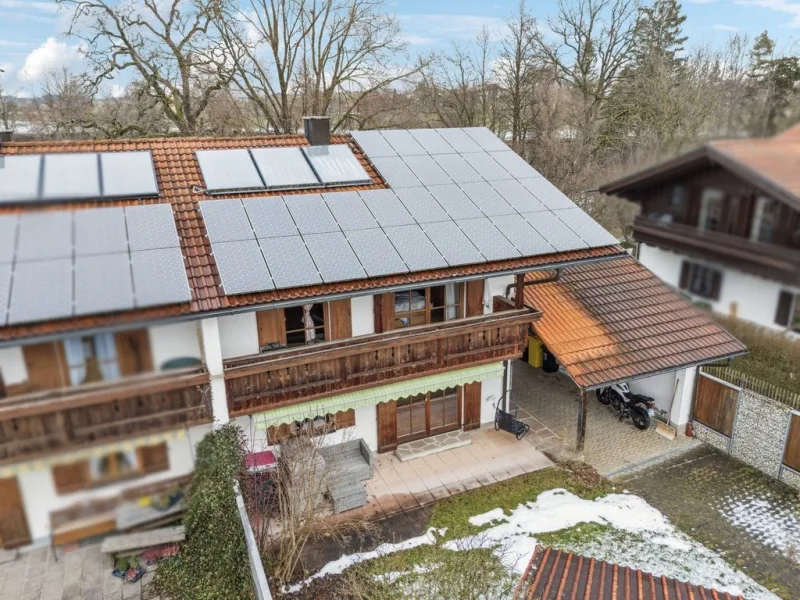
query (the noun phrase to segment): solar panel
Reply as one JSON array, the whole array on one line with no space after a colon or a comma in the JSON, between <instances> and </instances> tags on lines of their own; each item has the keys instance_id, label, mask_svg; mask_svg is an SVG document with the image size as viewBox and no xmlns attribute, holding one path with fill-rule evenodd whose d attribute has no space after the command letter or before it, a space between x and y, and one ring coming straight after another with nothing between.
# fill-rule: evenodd
<instances>
[{"instance_id":1,"label":"solar panel","mask_svg":"<svg viewBox=\"0 0 800 600\"><path fill-rule=\"evenodd\" d=\"M434 185L452 183L451 179L434 160L430 155L423 156L404 156L403 160L423 185Z\"/></svg>"},{"instance_id":2,"label":"solar panel","mask_svg":"<svg viewBox=\"0 0 800 600\"><path fill-rule=\"evenodd\" d=\"M521 255L516 249L488 219L484 218L462 220L456 221L460 228L488 261L516 258Z\"/></svg>"},{"instance_id":3,"label":"solar panel","mask_svg":"<svg viewBox=\"0 0 800 600\"><path fill-rule=\"evenodd\" d=\"M135 303L137 307L158 306L191 301L191 293L188 282L182 254L179 248L163 248L159 249L131 252L131 261L135 294Z\"/></svg>"},{"instance_id":4,"label":"solar panel","mask_svg":"<svg viewBox=\"0 0 800 600\"><path fill-rule=\"evenodd\" d=\"M421 225L424 231L450 266L469 264L475 264L485 262L482 255L453 221L429 223Z\"/></svg>"},{"instance_id":5,"label":"solar panel","mask_svg":"<svg viewBox=\"0 0 800 600\"><path fill-rule=\"evenodd\" d=\"M249 240L254 240L255 236L247 214L240 199L234 200L213 200L200 202L200 208L209 238L212 243Z\"/></svg>"},{"instance_id":6,"label":"solar panel","mask_svg":"<svg viewBox=\"0 0 800 600\"><path fill-rule=\"evenodd\" d=\"M519 179L528 178L534 178L541 177L541 174L537 171L520 156L516 152L509 150L504 150L497 152L489 152L489 155L514 177Z\"/></svg>"},{"instance_id":7,"label":"solar panel","mask_svg":"<svg viewBox=\"0 0 800 600\"><path fill-rule=\"evenodd\" d=\"M472 153L463 155L464 159L487 181L493 181L507 179L513 179L513 177L504 169L490 156L486 153Z\"/></svg>"},{"instance_id":8,"label":"solar panel","mask_svg":"<svg viewBox=\"0 0 800 600\"><path fill-rule=\"evenodd\" d=\"M413 129L408 131L427 153L432 155L437 154L445 154L454 153L455 151L435 129Z\"/></svg>"},{"instance_id":9,"label":"solar panel","mask_svg":"<svg viewBox=\"0 0 800 600\"><path fill-rule=\"evenodd\" d=\"M345 232L345 237L349 242L364 269L369 277L374 277L392 274L408 272L408 269L400 256L383 230L377 229L370 229L349 231Z\"/></svg>"},{"instance_id":10,"label":"solar panel","mask_svg":"<svg viewBox=\"0 0 800 600\"><path fill-rule=\"evenodd\" d=\"M285 148L265 148L251 149L250 152L266 186L270 188L280 188L318 186L320 182L300 149L296 147L287 147Z\"/></svg>"},{"instance_id":11,"label":"solar panel","mask_svg":"<svg viewBox=\"0 0 800 600\"><path fill-rule=\"evenodd\" d=\"M505 215L490 218L492 222L523 256L533 256L551 253L556 250L534 229L525 220L521 215Z\"/></svg>"},{"instance_id":12,"label":"solar panel","mask_svg":"<svg viewBox=\"0 0 800 600\"><path fill-rule=\"evenodd\" d=\"M523 179L519 180L521 184L529 190L541 202L549 209L571 208L575 206L573 202L549 181L544 178L535 178L531 179Z\"/></svg>"},{"instance_id":13,"label":"solar panel","mask_svg":"<svg viewBox=\"0 0 800 600\"><path fill-rule=\"evenodd\" d=\"M282 198L278 196L269 197L245 199L243 203L257 238L265 238L298 235L297 227Z\"/></svg>"},{"instance_id":14,"label":"solar panel","mask_svg":"<svg viewBox=\"0 0 800 600\"><path fill-rule=\"evenodd\" d=\"M537 199L521 184L515 180L503 180L501 181L495 181L491 185L518 213L535 212L548 209Z\"/></svg>"},{"instance_id":15,"label":"solar panel","mask_svg":"<svg viewBox=\"0 0 800 600\"><path fill-rule=\"evenodd\" d=\"M157 196L159 192L151 153L147 151L126 151L122 152L108 152L100 153L100 162L102 178L103 197L134 197Z\"/></svg>"},{"instance_id":16,"label":"solar panel","mask_svg":"<svg viewBox=\"0 0 800 600\"><path fill-rule=\"evenodd\" d=\"M476 218L484 215L478 208L457 185L451 184L450 185L434 186L429 187L428 190L453 220L454 219Z\"/></svg>"},{"instance_id":17,"label":"solar panel","mask_svg":"<svg viewBox=\"0 0 800 600\"><path fill-rule=\"evenodd\" d=\"M63 154L48 154L44 156L43 167L43 176L42 199L47 200L61 200L91 198L97 198L101 196L98 162L98 157L96 153L67 153Z\"/></svg>"},{"instance_id":18,"label":"solar panel","mask_svg":"<svg viewBox=\"0 0 800 600\"><path fill-rule=\"evenodd\" d=\"M13 284L11 294L8 323L15 324L66 318L73 315L73 274L71 258L60 258L53 260L45 260L26 262L17 262L14 269Z\"/></svg>"},{"instance_id":19,"label":"solar panel","mask_svg":"<svg viewBox=\"0 0 800 600\"><path fill-rule=\"evenodd\" d=\"M382 135L400 156L421 155L427 155L426 151L408 131L404 130L382 130Z\"/></svg>"},{"instance_id":20,"label":"solar panel","mask_svg":"<svg viewBox=\"0 0 800 600\"><path fill-rule=\"evenodd\" d=\"M371 160L377 157L394 156L398 155L379 131L351 131L351 134L361 148Z\"/></svg>"},{"instance_id":21,"label":"solar panel","mask_svg":"<svg viewBox=\"0 0 800 600\"><path fill-rule=\"evenodd\" d=\"M128 251L128 243L124 209L120 207L80 209L74 212L75 241L75 255L80 256L119 253Z\"/></svg>"},{"instance_id":22,"label":"solar panel","mask_svg":"<svg viewBox=\"0 0 800 600\"><path fill-rule=\"evenodd\" d=\"M62 211L56 212L47 212L27 213L20 215L17 248L17 262L21 261L38 260L58 258L71 258L73 250L73 241L72 212Z\"/></svg>"},{"instance_id":23,"label":"solar panel","mask_svg":"<svg viewBox=\"0 0 800 600\"><path fill-rule=\"evenodd\" d=\"M496 216L510 214L517 212L486 182L481 183L475 183L463 184L461 188L474 204L487 216Z\"/></svg>"},{"instance_id":24,"label":"solar panel","mask_svg":"<svg viewBox=\"0 0 800 600\"><path fill-rule=\"evenodd\" d=\"M472 138L484 151L504 151L508 150L508 146L486 127L470 127L468 128L463 128L464 132Z\"/></svg>"},{"instance_id":25,"label":"solar panel","mask_svg":"<svg viewBox=\"0 0 800 600\"><path fill-rule=\"evenodd\" d=\"M426 188L404 188L395 191L396 194L407 210L418 223L426 223L451 220L448 215L436 201Z\"/></svg>"},{"instance_id":26,"label":"solar panel","mask_svg":"<svg viewBox=\"0 0 800 600\"><path fill-rule=\"evenodd\" d=\"M346 144L332 144L334 145L303 147L302 149L317 176L322 183L327 185L350 184L367 184L372 182L369 175Z\"/></svg>"},{"instance_id":27,"label":"solar panel","mask_svg":"<svg viewBox=\"0 0 800 600\"><path fill-rule=\"evenodd\" d=\"M452 180L458 183L481 182L483 179L478 172L467 163L461 155L457 154L442 154L431 157L436 161Z\"/></svg>"},{"instance_id":28,"label":"solar panel","mask_svg":"<svg viewBox=\"0 0 800 600\"><path fill-rule=\"evenodd\" d=\"M257 241L251 240L213 243L212 249L225 293L231 295L275 289Z\"/></svg>"},{"instance_id":29,"label":"solar panel","mask_svg":"<svg viewBox=\"0 0 800 600\"><path fill-rule=\"evenodd\" d=\"M39 189L42 155L29 155L21 156L13 155L11 156L0 156L0 203L13 202L21 202L35 200L39 197Z\"/></svg>"},{"instance_id":30,"label":"solar panel","mask_svg":"<svg viewBox=\"0 0 800 600\"><path fill-rule=\"evenodd\" d=\"M317 234L304 236L304 240L325 283L365 278L366 274L359 261L342 232L329 233Z\"/></svg>"},{"instance_id":31,"label":"solar panel","mask_svg":"<svg viewBox=\"0 0 800 600\"><path fill-rule=\"evenodd\" d=\"M457 153L461 154L475 152L482 152L483 150L471 137L461 129L455 128L441 128L435 130Z\"/></svg>"},{"instance_id":32,"label":"solar panel","mask_svg":"<svg viewBox=\"0 0 800 600\"><path fill-rule=\"evenodd\" d=\"M395 193L391 190L371 190L358 193L382 228L383 227L414 224L415 222Z\"/></svg>"},{"instance_id":33,"label":"solar panel","mask_svg":"<svg viewBox=\"0 0 800 600\"><path fill-rule=\"evenodd\" d=\"M0 264L5 263L9 263L13 261L16 243L18 219L18 215L0 215ZM0 297L0 303L3 301Z\"/></svg>"},{"instance_id":34,"label":"solar panel","mask_svg":"<svg viewBox=\"0 0 800 600\"><path fill-rule=\"evenodd\" d=\"M447 263L425 234L418 224L385 228L385 232L405 263L411 271L420 271L429 269L446 267Z\"/></svg>"},{"instance_id":35,"label":"solar panel","mask_svg":"<svg viewBox=\"0 0 800 600\"><path fill-rule=\"evenodd\" d=\"M387 183L393 188L421 186L421 183L401 158L397 157L377 157L372 159L373 164Z\"/></svg>"},{"instance_id":36,"label":"solar panel","mask_svg":"<svg viewBox=\"0 0 800 600\"><path fill-rule=\"evenodd\" d=\"M247 190L259 190L265 187L251 156L247 149L227 149L223 150L197 150L196 155L206 188L210 193Z\"/></svg>"},{"instance_id":37,"label":"solar panel","mask_svg":"<svg viewBox=\"0 0 800 600\"><path fill-rule=\"evenodd\" d=\"M5 325L7 317L7 308L9 304L9 297L12 268L11 264L0 264L0 326Z\"/></svg>"},{"instance_id":38,"label":"solar panel","mask_svg":"<svg viewBox=\"0 0 800 600\"><path fill-rule=\"evenodd\" d=\"M337 223L320 194L305 194L301 195L283 196L283 199L301 234L323 233L340 231Z\"/></svg>"},{"instance_id":39,"label":"solar panel","mask_svg":"<svg viewBox=\"0 0 800 600\"><path fill-rule=\"evenodd\" d=\"M378 224L361 198L356 192L340 192L338 193L329 193L323 194L323 198L338 224L343 231L347 231L377 228Z\"/></svg>"},{"instance_id":40,"label":"solar panel","mask_svg":"<svg viewBox=\"0 0 800 600\"><path fill-rule=\"evenodd\" d=\"M591 246L602 246L619 244L618 240L595 221L591 217L578 207L553 211L555 214L582 239Z\"/></svg>"},{"instance_id":41,"label":"solar panel","mask_svg":"<svg viewBox=\"0 0 800 600\"><path fill-rule=\"evenodd\" d=\"M125 212L128 232L129 246L131 251L147 250L165 248L179 248L180 244L171 205L167 204L157 204L126 207Z\"/></svg>"},{"instance_id":42,"label":"solar panel","mask_svg":"<svg viewBox=\"0 0 800 600\"><path fill-rule=\"evenodd\" d=\"M130 259L126 248L125 252L121 253L86 256L78 256L75 260L75 314L80 315L95 314L134 309L134 299L131 275Z\"/></svg>"},{"instance_id":43,"label":"solar panel","mask_svg":"<svg viewBox=\"0 0 800 600\"><path fill-rule=\"evenodd\" d=\"M587 244L583 241L553 213L548 211L528 213L522 215L526 220L548 243L554 247L556 251L568 251L587 247Z\"/></svg>"},{"instance_id":44,"label":"solar panel","mask_svg":"<svg viewBox=\"0 0 800 600\"><path fill-rule=\"evenodd\" d=\"M277 290L322 283L319 273L301 237L297 236L275 238L260 239L259 242Z\"/></svg>"}]
</instances>

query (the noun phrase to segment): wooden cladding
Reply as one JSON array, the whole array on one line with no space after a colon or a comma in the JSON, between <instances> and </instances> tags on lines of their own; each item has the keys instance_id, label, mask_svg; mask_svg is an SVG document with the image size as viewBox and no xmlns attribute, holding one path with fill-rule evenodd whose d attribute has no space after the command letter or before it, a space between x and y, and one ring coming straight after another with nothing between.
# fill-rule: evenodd
<instances>
[{"instance_id":1,"label":"wooden cladding","mask_svg":"<svg viewBox=\"0 0 800 600\"><path fill-rule=\"evenodd\" d=\"M327 340L340 340L352 337L351 299L347 298L342 300L330 301L327 305L325 320L328 329L326 337Z\"/></svg>"},{"instance_id":2,"label":"wooden cladding","mask_svg":"<svg viewBox=\"0 0 800 600\"><path fill-rule=\"evenodd\" d=\"M117 333L115 337L117 356L120 372L123 377L145 373L153 371L154 367L152 357L149 340L149 335L147 329L141 329Z\"/></svg>"},{"instance_id":3,"label":"wooden cladding","mask_svg":"<svg viewBox=\"0 0 800 600\"><path fill-rule=\"evenodd\" d=\"M31 539L19 486L16 478L2 478L0 482L0 547L7 550L29 544Z\"/></svg>"},{"instance_id":4,"label":"wooden cladding","mask_svg":"<svg viewBox=\"0 0 800 600\"><path fill-rule=\"evenodd\" d=\"M107 382L11 397L0 401L0 464L20 461L75 448L144 435L210 421L210 415L203 401L202 387L208 383L208 376L201 369L185 369L164 374L146 374L111 383Z\"/></svg>"},{"instance_id":5,"label":"wooden cladding","mask_svg":"<svg viewBox=\"0 0 800 600\"><path fill-rule=\"evenodd\" d=\"M66 366L66 360L64 354L63 345L59 342L47 342L45 343L22 346L22 350L28 376L29 386L30 391L38 391L56 389L70 385L69 375Z\"/></svg>"},{"instance_id":6,"label":"wooden cladding","mask_svg":"<svg viewBox=\"0 0 800 600\"><path fill-rule=\"evenodd\" d=\"M699 374L697 380L695 395L694 411L693 415L696 420L726 436L731 437L739 396L738 390L716 380Z\"/></svg>"},{"instance_id":7,"label":"wooden cladding","mask_svg":"<svg viewBox=\"0 0 800 600\"><path fill-rule=\"evenodd\" d=\"M464 430L472 430L480 427L480 417L481 405L482 387L480 382L476 382L463 386L464 408Z\"/></svg>"},{"instance_id":8,"label":"wooden cladding","mask_svg":"<svg viewBox=\"0 0 800 600\"><path fill-rule=\"evenodd\" d=\"M417 377L460 368L519 357L524 350L528 324L540 317L538 312L522 309L435 324L412 327L340 341L329 342L225 361L225 374L227 394L231 416L238 416L261 411L267 408L292 404L343 392L372 387L404 378Z\"/></svg>"},{"instance_id":9,"label":"wooden cladding","mask_svg":"<svg viewBox=\"0 0 800 600\"><path fill-rule=\"evenodd\" d=\"M484 314L483 303L485 280L479 280L471 281L466 284L466 317L477 316Z\"/></svg>"},{"instance_id":10,"label":"wooden cladding","mask_svg":"<svg viewBox=\"0 0 800 600\"><path fill-rule=\"evenodd\" d=\"M793 412L790 416L790 424L785 446L783 460L783 464L800 473L800 415Z\"/></svg>"},{"instance_id":11,"label":"wooden cladding","mask_svg":"<svg viewBox=\"0 0 800 600\"><path fill-rule=\"evenodd\" d=\"M388 402L380 403L376 406L377 414L378 442L378 451L381 453L397 449L397 402L393 400Z\"/></svg>"}]
</instances>

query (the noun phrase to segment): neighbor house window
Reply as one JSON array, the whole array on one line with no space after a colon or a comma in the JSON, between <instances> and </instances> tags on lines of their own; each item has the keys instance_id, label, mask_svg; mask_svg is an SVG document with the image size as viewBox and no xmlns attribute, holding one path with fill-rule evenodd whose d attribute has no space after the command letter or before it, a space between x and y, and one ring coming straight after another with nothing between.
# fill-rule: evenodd
<instances>
[{"instance_id":1,"label":"neighbor house window","mask_svg":"<svg viewBox=\"0 0 800 600\"><path fill-rule=\"evenodd\" d=\"M429 323L437 323L459 318L460 314L460 285L455 283L427 288L397 292L395 294L395 328L407 327Z\"/></svg>"},{"instance_id":2,"label":"neighbor house window","mask_svg":"<svg viewBox=\"0 0 800 600\"><path fill-rule=\"evenodd\" d=\"M722 191L713 189L704 189L701 199L701 205L698 225L701 230L708 231L719 231L722 226L723 203L724 195Z\"/></svg>"},{"instance_id":3,"label":"neighbor house window","mask_svg":"<svg viewBox=\"0 0 800 600\"><path fill-rule=\"evenodd\" d=\"M135 451L120 451L93 458L89 460L89 473L90 479L93 484L98 484L116 481L128 478L139 471L137 456Z\"/></svg>"},{"instance_id":4,"label":"neighbor house window","mask_svg":"<svg viewBox=\"0 0 800 600\"><path fill-rule=\"evenodd\" d=\"M305 345L325 341L324 304L307 304L307 305L291 307L285 309L286 334L287 346Z\"/></svg>"},{"instance_id":5,"label":"neighbor house window","mask_svg":"<svg viewBox=\"0 0 800 600\"><path fill-rule=\"evenodd\" d=\"M684 261L682 267L679 287L691 294L703 298L711 300L719 300L722 276L722 272L706 265Z\"/></svg>"},{"instance_id":6,"label":"neighbor house window","mask_svg":"<svg viewBox=\"0 0 800 600\"><path fill-rule=\"evenodd\" d=\"M767 242L774 242L780 224L781 210L781 205L778 201L764 197L758 197L750 236L752 241Z\"/></svg>"},{"instance_id":7,"label":"neighbor house window","mask_svg":"<svg viewBox=\"0 0 800 600\"><path fill-rule=\"evenodd\" d=\"M686 188L682 185L674 185L672 188L669 204L671 207L678 208L682 208L684 205L686 193Z\"/></svg>"},{"instance_id":8,"label":"neighbor house window","mask_svg":"<svg viewBox=\"0 0 800 600\"><path fill-rule=\"evenodd\" d=\"M781 291L779 295L777 309L775 317L775 323L800 334L800 294L788 291Z\"/></svg>"},{"instance_id":9,"label":"neighbor house window","mask_svg":"<svg viewBox=\"0 0 800 600\"><path fill-rule=\"evenodd\" d=\"M114 334L107 333L96 335L65 339L64 348L72 386L101 381L106 381L121 378L118 362Z\"/></svg>"}]
</instances>

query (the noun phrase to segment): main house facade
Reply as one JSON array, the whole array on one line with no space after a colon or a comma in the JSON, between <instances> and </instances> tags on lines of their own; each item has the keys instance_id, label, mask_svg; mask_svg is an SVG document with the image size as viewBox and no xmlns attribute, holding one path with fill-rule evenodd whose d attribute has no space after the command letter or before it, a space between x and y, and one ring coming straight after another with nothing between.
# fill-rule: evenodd
<instances>
[{"instance_id":1,"label":"main house facade","mask_svg":"<svg viewBox=\"0 0 800 600\"><path fill-rule=\"evenodd\" d=\"M800 334L800 189L795 172L800 140L800 133L796 127L771 139L716 141L671 160L601 186L601 192L618 195L637 203L643 208L633 224L634 235L639 244L638 259L666 282L679 289L696 302L709 305L715 312L737 317L775 331L784 331L793 336Z\"/></svg>"},{"instance_id":2,"label":"main house facade","mask_svg":"<svg viewBox=\"0 0 800 600\"><path fill-rule=\"evenodd\" d=\"M193 470L195 444L215 425L233 420L242 427L255 454L306 428L325 429L332 443L346 436L361 438L373 452L391 452L403 443L457 429L470 430L491 422L511 385L509 360L520 357L542 312L525 300L537 277L555 281L571 270L630 258L608 234L486 129L365 132L330 137L325 130L303 137L8 143L0 145L0 543L5 548L43 542L68 543L122 528L118 507L147 491L185 480ZM601 377L586 378L585 390L632 376L675 370L741 353L741 344L715 329L716 338L687 360L658 360L649 369L625 370L619 339Z\"/></svg>"}]
</instances>

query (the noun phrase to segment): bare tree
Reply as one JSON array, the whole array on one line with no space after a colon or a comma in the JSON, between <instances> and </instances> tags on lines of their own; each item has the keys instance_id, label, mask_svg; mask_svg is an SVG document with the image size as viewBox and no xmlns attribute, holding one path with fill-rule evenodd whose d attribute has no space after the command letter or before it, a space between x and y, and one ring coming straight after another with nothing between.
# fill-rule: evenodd
<instances>
[{"instance_id":1,"label":"bare tree","mask_svg":"<svg viewBox=\"0 0 800 600\"><path fill-rule=\"evenodd\" d=\"M39 89L39 93L34 99L34 110L32 116L32 125L42 136L58 138L86 137L85 127L90 120L93 108L93 88L83 76L71 73L65 68L45 71Z\"/></svg>"},{"instance_id":2,"label":"bare tree","mask_svg":"<svg viewBox=\"0 0 800 600\"><path fill-rule=\"evenodd\" d=\"M219 14L226 47L234 58L236 74L234 83L277 133L295 132L302 114L331 115L333 128L337 129L352 119L369 96L417 73L419 67L410 68L397 59L404 55L405 46L400 40L400 29L396 18L385 11L383 0L250 0L244 8L234 2L226 4Z\"/></svg>"},{"instance_id":3,"label":"bare tree","mask_svg":"<svg viewBox=\"0 0 800 600\"><path fill-rule=\"evenodd\" d=\"M19 108L15 98L5 93L1 83L0 85L0 125L7 130L11 129L15 126L19 113Z\"/></svg>"},{"instance_id":4,"label":"bare tree","mask_svg":"<svg viewBox=\"0 0 800 600\"><path fill-rule=\"evenodd\" d=\"M197 132L200 127L200 118L214 95L228 85L232 74L226 63L214 22L215 10L219 0L123 0L118 3L107 0L56 0L74 10L68 33L85 42L87 57L94 68L95 85L124 71L134 71L178 132L189 134Z\"/></svg>"}]
</instances>

